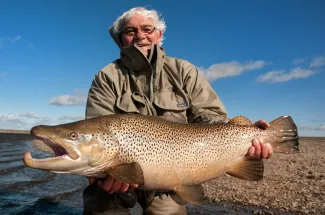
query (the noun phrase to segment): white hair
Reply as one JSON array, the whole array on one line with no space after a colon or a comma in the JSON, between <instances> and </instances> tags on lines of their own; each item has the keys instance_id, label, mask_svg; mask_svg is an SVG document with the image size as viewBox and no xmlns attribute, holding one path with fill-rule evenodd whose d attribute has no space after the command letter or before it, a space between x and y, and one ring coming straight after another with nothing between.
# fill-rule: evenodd
<instances>
[{"instance_id":1,"label":"white hair","mask_svg":"<svg viewBox=\"0 0 325 215\"><path fill-rule=\"evenodd\" d=\"M166 29L166 25L163 19L160 19L159 15L158 15L157 11L153 10L149 10L143 7L136 7L129 10L124 13L114 22L113 26L113 30L114 34L120 34L123 29L124 26L129 20L131 18L136 14L138 14L152 20L154 24L154 27L164 33ZM164 38L165 37L162 37L160 45L161 45Z\"/></svg>"}]
</instances>

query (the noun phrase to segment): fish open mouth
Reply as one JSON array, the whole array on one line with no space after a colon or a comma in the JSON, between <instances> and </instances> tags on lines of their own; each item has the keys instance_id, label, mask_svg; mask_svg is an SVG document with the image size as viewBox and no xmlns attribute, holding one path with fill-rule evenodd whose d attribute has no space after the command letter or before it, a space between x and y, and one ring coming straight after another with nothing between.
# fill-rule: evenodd
<instances>
[{"instance_id":1,"label":"fish open mouth","mask_svg":"<svg viewBox=\"0 0 325 215\"><path fill-rule=\"evenodd\" d=\"M74 147L67 144L60 144L55 142L49 138L49 137L31 132L32 136L36 139L40 140L52 149L54 153L54 156L40 159L38 158L33 158L30 152L26 152L24 157L24 161L26 165L36 162L37 162L58 161L63 159L64 160L75 160L79 158L80 156L78 152ZM41 145L36 147L41 148Z\"/></svg>"}]
</instances>

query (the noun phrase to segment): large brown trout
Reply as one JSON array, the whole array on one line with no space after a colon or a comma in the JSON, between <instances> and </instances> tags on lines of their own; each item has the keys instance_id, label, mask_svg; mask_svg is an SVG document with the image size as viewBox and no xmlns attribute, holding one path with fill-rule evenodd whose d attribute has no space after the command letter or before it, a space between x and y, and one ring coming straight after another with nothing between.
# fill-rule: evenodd
<instances>
[{"instance_id":1,"label":"large brown trout","mask_svg":"<svg viewBox=\"0 0 325 215\"><path fill-rule=\"evenodd\" d=\"M283 116L271 122L271 127L266 130L253 126L249 120L243 117L236 117L226 124L190 124L182 123L169 117L162 117L127 114L103 116L55 126L48 126L42 125L33 127L30 132L34 137L43 141L54 150L55 157L40 159L33 159L30 152L25 152L24 161L28 167L59 173L65 173L86 176L104 177L108 174L121 182L129 184L139 184L141 189L169 192L173 199L180 204L189 203L200 203L203 197L202 188L200 184L216 178L225 173L241 179L254 181L263 179L264 166L261 158L246 156L253 138L260 138L272 145L274 152L283 153L299 153L297 128L290 116Z\"/></svg>"}]
</instances>

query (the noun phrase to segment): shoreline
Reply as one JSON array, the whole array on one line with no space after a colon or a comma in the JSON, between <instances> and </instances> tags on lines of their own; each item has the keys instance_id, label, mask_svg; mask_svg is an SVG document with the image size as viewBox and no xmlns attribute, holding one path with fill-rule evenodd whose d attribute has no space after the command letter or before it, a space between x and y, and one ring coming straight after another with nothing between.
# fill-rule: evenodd
<instances>
[{"instance_id":1,"label":"shoreline","mask_svg":"<svg viewBox=\"0 0 325 215\"><path fill-rule=\"evenodd\" d=\"M0 143L12 140L19 140L19 139L23 140L28 139L26 140L33 139L34 138L30 135L30 131L22 130L8 130L0 129Z\"/></svg>"},{"instance_id":2,"label":"shoreline","mask_svg":"<svg viewBox=\"0 0 325 215\"><path fill-rule=\"evenodd\" d=\"M20 130L6 129L0 129L0 134L28 134L31 132L28 130Z\"/></svg>"}]
</instances>

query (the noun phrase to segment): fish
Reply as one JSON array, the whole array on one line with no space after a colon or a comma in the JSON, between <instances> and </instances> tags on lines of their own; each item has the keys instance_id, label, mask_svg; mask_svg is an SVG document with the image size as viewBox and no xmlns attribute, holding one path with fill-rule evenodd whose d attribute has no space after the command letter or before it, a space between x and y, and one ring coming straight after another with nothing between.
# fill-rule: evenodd
<instances>
[{"instance_id":1,"label":"fish","mask_svg":"<svg viewBox=\"0 0 325 215\"><path fill-rule=\"evenodd\" d=\"M299 154L299 139L297 127L291 117L287 115L282 116L270 122L270 128L262 129L254 126L250 120L243 116L238 116L223 124L209 124L187 123L175 117L169 116L151 116L136 114L111 114L113 115L100 116L59 125L42 125L34 126L30 132L33 137L42 141L54 151L55 156L41 159L33 158L30 152L26 152L24 156L24 162L27 167L34 168L61 174L72 174L90 177L103 178L109 174L114 178L126 184L138 184L140 189L167 192L175 202L182 205L187 203L198 204L202 203L204 196L202 184L219 177L225 173L237 178L250 181L258 181L263 179L264 165L262 158L247 155L248 148L252 145L253 138L260 138L272 145L274 153Z\"/></svg>"}]
</instances>

